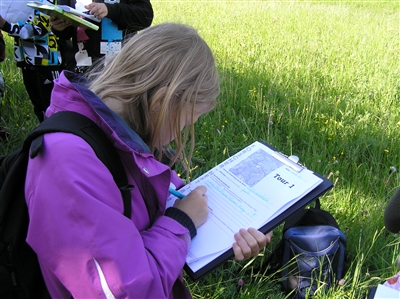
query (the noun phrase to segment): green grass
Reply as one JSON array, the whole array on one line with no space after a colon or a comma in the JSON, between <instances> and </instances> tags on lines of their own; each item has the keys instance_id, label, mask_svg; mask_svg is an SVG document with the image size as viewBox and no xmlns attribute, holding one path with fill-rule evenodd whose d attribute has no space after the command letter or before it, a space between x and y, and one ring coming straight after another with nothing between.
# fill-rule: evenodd
<instances>
[{"instance_id":1,"label":"green grass","mask_svg":"<svg viewBox=\"0 0 400 299\"><path fill-rule=\"evenodd\" d=\"M8 142L0 142L0 156L8 153L19 147L28 131L38 124L37 118L33 112L33 108L24 86L21 71L16 68L16 64L13 58L13 39L3 32L4 37L6 41L6 60L0 63L0 70L2 71L6 87L6 92L4 97L0 104L0 127L5 127L10 134Z\"/></svg>"},{"instance_id":2,"label":"green grass","mask_svg":"<svg viewBox=\"0 0 400 299\"><path fill-rule=\"evenodd\" d=\"M264 140L285 153L299 155L303 164L333 181L336 187L321 198L322 206L335 216L348 239L348 268L344 285L331 290L326 294L319 292L314 298L365 298L369 288L383 282L399 271L396 261L399 254L400 238L386 231L383 224L383 210L400 182L399 172L390 172L390 166L400 167L400 114L399 13L400 9L398 1L172 1L152 0L155 13L154 24L169 21L181 22L194 26L214 51L221 78L221 95L216 110L198 120L196 138L197 144L191 177L195 178L255 140ZM186 280L195 298L286 298L279 289L279 276L252 273L252 269L262 261L263 253L257 259L241 263L230 261L198 282ZM22 84L20 74L11 60L0 65L7 82L7 96L2 105L1 126L7 126L11 133L11 141L3 146L2 153L18 146L27 130L37 123ZM276 228L272 244L264 251L267 256L279 239L281 228ZM239 278L245 283L238 287Z\"/></svg>"}]
</instances>

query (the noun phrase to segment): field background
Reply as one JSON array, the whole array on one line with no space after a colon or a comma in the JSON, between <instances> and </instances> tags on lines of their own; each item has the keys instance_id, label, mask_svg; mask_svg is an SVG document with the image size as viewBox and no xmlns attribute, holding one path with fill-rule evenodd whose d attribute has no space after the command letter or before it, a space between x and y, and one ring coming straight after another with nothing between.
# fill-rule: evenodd
<instances>
[{"instance_id":1,"label":"field background","mask_svg":"<svg viewBox=\"0 0 400 299\"><path fill-rule=\"evenodd\" d=\"M335 216L348 239L347 275L341 285L325 294L321 290L314 298L366 298L369 288L383 282L398 272L399 236L386 231L383 224L383 210L399 185L400 151L400 113L399 20L400 5L398 1L175 1L152 0L155 15L154 24L170 21L188 24L196 28L214 52L221 78L221 93L218 106L214 111L200 119L196 125L196 150L193 161L192 179L198 176L255 140L264 140L286 154L299 156L303 164L333 181L336 186L321 198L323 207ZM194 298L287 298L280 292L279 275L266 275L251 272L280 240L280 228L276 228L271 245L255 259L241 263L230 261L198 282L187 281ZM37 123L23 85L20 74L12 60L11 38L6 37L8 44L8 60L0 64L1 69L6 79L7 92L1 106L0 126L7 127L10 133L10 140L0 145L0 155L19 147L25 133Z\"/></svg>"}]
</instances>

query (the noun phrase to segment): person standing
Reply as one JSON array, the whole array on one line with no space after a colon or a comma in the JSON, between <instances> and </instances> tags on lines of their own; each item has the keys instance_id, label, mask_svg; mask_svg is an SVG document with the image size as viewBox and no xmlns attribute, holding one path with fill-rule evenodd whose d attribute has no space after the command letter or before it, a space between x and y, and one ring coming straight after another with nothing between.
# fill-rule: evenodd
<instances>
[{"instance_id":1,"label":"person standing","mask_svg":"<svg viewBox=\"0 0 400 299\"><path fill-rule=\"evenodd\" d=\"M88 68L96 63L101 57L115 54L119 52L121 48L123 39L129 36L136 34L137 32L150 26L153 20L153 9L150 0L103 0L95 1L86 5L74 0L70 0L70 6L74 7L79 5L81 10L86 9L88 13L99 19L99 23L95 22L93 23L99 26L98 30L85 29L78 27L71 26L70 22L54 17L50 18L50 22L54 33L60 38L67 39L72 39L74 48L76 67L75 71L79 73L85 72Z\"/></svg>"},{"instance_id":2,"label":"person standing","mask_svg":"<svg viewBox=\"0 0 400 299\"><path fill-rule=\"evenodd\" d=\"M14 58L19 68L21 68L24 85L34 108L34 112L40 122L44 120L44 113L50 103L50 98L53 86L53 80L58 78L60 72L67 67L68 59L62 60L61 50L68 50L68 40L60 40L52 33L48 16L41 13L33 9L32 15L26 16L26 20L20 20L14 23L9 23L0 15L0 29L7 33L14 38ZM57 4L57 0L49 0L48 3L53 4Z\"/></svg>"}]
</instances>

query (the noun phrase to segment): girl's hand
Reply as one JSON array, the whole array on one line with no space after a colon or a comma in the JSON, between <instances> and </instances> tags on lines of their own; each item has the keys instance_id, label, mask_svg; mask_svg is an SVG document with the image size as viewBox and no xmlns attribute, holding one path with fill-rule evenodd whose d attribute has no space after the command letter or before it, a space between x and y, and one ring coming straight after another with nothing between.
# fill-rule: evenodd
<instances>
[{"instance_id":1,"label":"girl's hand","mask_svg":"<svg viewBox=\"0 0 400 299\"><path fill-rule=\"evenodd\" d=\"M54 29L58 31L62 31L66 28L71 25L71 23L65 20L52 16L50 18L50 24Z\"/></svg>"},{"instance_id":2,"label":"girl's hand","mask_svg":"<svg viewBox=\"0 0 400 299\"><path fill-rule=\"evenodd\" d=\"M84 6L85 8L89 10L89 13L99 19L103 19L104 18L108 15L108 11L107 6L103 3L95 3L93 2L89 4Z\"/></svg>"},{"instance_id":3,"label":"girl's hand","mask_svg":"<svg viewBox=\"0 0 400 299\"><path fill-rule=\"evenodd\" d=\"M182 199L175 200L174 207L179 209L186 213L192 220L196 228L202 225L207 219L209 211L207 204L208 198L206 194L207 190L206 186L199 186L195 188L195 189Z\"/></svg>"},{"instance_id":4,"label":"girl's hand","mask_svg":"<svg viewBox=\"0 0 400 299\"><path fill-rule=\"evenodd\" d=\"M263 249L270 241L272 237L272 231L265 235L256 229L254 228L249 228L248 230L242 229L234 235L236 241L233 245L233 249L235 257L234 257L236 261L240 261L245 260L258 255L259 251Z\"/></svg>"}]
</instances>

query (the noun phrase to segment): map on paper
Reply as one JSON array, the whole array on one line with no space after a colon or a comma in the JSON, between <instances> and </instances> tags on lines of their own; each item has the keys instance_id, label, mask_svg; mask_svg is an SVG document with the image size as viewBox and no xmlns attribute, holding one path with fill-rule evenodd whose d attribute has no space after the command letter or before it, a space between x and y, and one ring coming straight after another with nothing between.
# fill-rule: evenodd
<instances>
[{"instance_id":1,"label":"map on paper","mask_svg":"<svg viewBox=\"0 0 400 299\"><path fill-rule=\"evenodd\" d=\"M252 187L260 181L267 175L278 168L284 164L262 150L258 150L247 158L234 167L229 170L231 173L248 185Z\"/></svg>"}]
</instances>

